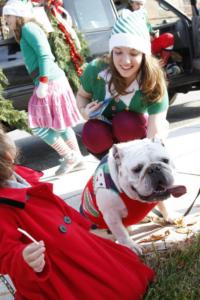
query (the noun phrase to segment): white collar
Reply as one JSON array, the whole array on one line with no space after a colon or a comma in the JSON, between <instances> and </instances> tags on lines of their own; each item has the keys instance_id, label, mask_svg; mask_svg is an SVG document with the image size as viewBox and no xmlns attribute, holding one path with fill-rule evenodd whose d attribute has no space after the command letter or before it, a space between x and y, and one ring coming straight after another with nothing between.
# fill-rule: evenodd
<instances>
[{"instance_id":1,"label":"white collar","mask_svg":"<svg viewBox=\"0 0 200 300\"><path fill-rule=\"evenodd\" d=\"M135 79L128 87L126 91L129 92L129 91L131 92L126 95L122 95L119 97L121 101L123 101L128 107L136 91L140 89L139 88L138 79ZM106 84L105 85L105 99L111 98L111 95L108 88L108 83L111 77L111 75L108 71L108 69L105 69L99 73L98 76L104 80ZM112 85L111 88L112 90Z\"/></svg>"}]
</instances>

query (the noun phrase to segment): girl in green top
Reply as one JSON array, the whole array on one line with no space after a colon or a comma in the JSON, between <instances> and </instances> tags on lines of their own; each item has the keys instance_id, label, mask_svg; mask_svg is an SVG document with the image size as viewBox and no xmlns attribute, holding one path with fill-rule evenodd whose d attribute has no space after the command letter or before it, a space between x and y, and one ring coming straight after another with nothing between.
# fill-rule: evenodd
<instances>
[{"instance_id":1,"label":"girl in green top","mask_svg":"<svg viewBox=\"0 0 200 300\"><path fill-rule=\"evenodd\" d=\"M166 117L168 106L168 97L164 74L157 60L151 56L151 46L149 33L146 24L137 13L127 10L118 19L114 25L109 43L110 51L110 55L107 60L103 59L97 59L88 64L81 78L81 86L77 95L78 106L82 115L87 121L84 126L82 136L83 142L89 151L99 156L105 153L116 142L122 142L139 138L143 138L146 136L150 138L157 136L162 137L166 135L167 125Z\"/></svg>"},{"instance_id":2,"label":"girl in green top","mask_svg":"<svg viewBox=\"0 0 200 300\"><path fill-rule=\"evenodd\" d=\"M78 145L75 134L71 127L80 122L81 117L77 108L75 98L63 71L59 68L51 51L49 43L46 35L42 28L37 24L33 18L32 9L30 5L19 0L9 0L3 8L3 14L6 20L8 27L13 31L15 38L19 43L23 55L26 68L33 80L35 87L33 94L29 102L28 109L28 113L29 125L33 133L41 138L53 148L57 151L60 156L62 161L60 166L56 172L56 175L61 175L70 171L82 163L82 157Z\"/></svg>"}]
</instances>

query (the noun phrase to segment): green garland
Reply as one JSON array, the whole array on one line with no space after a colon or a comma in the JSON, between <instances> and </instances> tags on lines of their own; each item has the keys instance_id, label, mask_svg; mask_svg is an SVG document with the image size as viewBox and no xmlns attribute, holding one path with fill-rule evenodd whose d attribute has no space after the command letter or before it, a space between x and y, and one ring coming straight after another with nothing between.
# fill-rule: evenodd
<instances>
[{"instance_id":1,"label":"green garland","mask_svg":"<svg viewBox=\"0 0 200 300\"><path fill-rule=\"evenodd\" d=\"M54 30L53 32L49 34L49 41L51 48L56 60L61 68L63 69L69 81L71 87L75 94L78 89L80 82L79 77L76 71L70 55L70 49L69 45L65 42L64 38L64 34L61 31L57 26L57 24L58 24L56 19L52 14L48 13L48 16L50 20L52 26ZM80 49L79 53L83 58L84 60L89 54L89 49L87 43L84 38L82 33L78 32L77 33L78 37L80 41L81 47L81 51ZM83 68L84 66L84 62L82 67Z\"/></svg>"}]
</instances>

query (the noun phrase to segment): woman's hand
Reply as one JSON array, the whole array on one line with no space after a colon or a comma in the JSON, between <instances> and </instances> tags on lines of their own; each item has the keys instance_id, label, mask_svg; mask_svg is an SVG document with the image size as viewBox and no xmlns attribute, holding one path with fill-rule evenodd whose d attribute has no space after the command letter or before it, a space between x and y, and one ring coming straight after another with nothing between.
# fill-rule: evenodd
<instances>
[{"instance_id":1,"label":"woman's hand","mask_svg":"<svg viewBox=\"0 0 200 300\"><path fill-rule=\"evenodd\" d=\"M95 101L88 103L86 106L81 109L81 112L84 118L87 120L90 118L90 114L96 110L100 107L102 103L100 102Z\"/></svg>"},{"instance_id":2,"label":"woman's hand","mask_svg":"<svg viewBox=\"0 0 200 300\"><path fill-rule=\"evenodd\" d=\"M77 105L81 114L85 120L88 120L89 118L89 114L99 108L101 104L101 102L98 103L97 101L92 101L93 95L89 93L86 92L82 86L80 86L76 96L77 100Z\"/></svg>"},{"instance_id":3,"label":"woman's hand","mask_svg":"<svg viewBox=\"0 0 200 300\"><path fill-rule=\"evenodd\" d=\"M24 248L23 253L23 257L27 264L36 272L42 272L43 269L45 265L45 255L44 253L46 249L43 241L40 241L39 244L33 243L29 244L28 246Z\"/></svg>"}]
</instances>

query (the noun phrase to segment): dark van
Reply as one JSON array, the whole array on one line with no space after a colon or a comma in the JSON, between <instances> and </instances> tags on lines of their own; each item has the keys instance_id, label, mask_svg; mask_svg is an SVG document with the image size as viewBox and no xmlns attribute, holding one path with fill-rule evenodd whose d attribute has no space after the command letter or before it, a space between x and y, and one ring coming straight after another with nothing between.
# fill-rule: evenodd
<instances>
[{"instance_id":1,"label":"dark van","mask_svg":"<svg viewBox=\"0 0 200 300\"><path fill-rule=\"evenodd\" d=\"M200 30L200 19L199 10L197 7L197 1L191 0L187 1L185 5L186 1L182 1L183 3L182 8L184 11L179 10L171 3L176 1L155 0L159 8L160 12L164 16L159 23L154 25L154 28L159 30L160 33L169 32L174 33L175 43L172 55L171 64L180 68L180 72L174 73L168 75L169 86L168 87L169 93L171 100L171 104L175 98L176 93L186 93L190 91L199 90L200 88L200 38L199 34Z\"/></svg>"}]
</instances>

